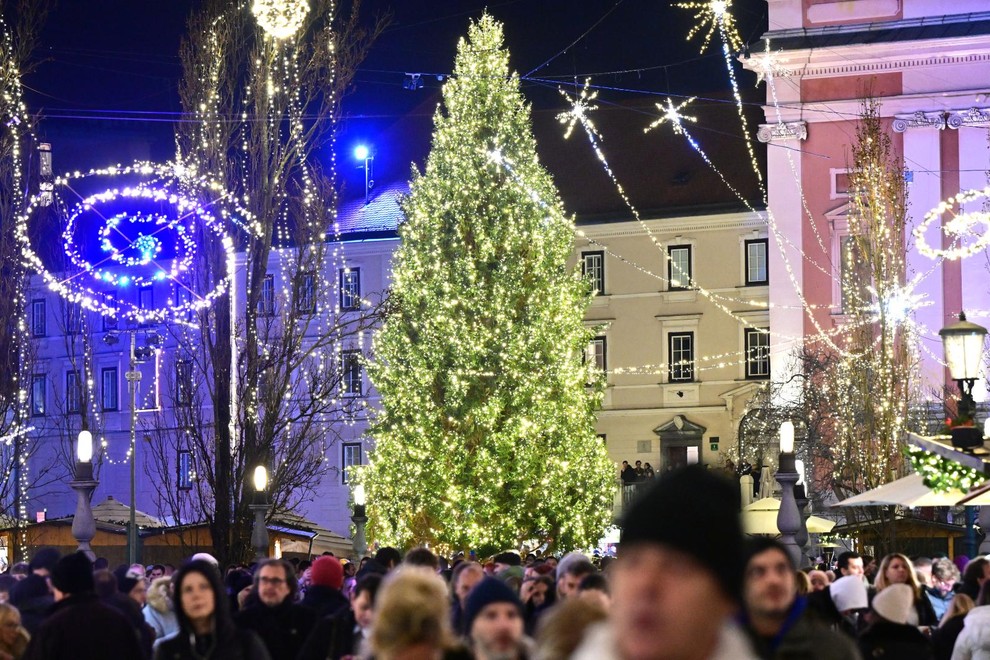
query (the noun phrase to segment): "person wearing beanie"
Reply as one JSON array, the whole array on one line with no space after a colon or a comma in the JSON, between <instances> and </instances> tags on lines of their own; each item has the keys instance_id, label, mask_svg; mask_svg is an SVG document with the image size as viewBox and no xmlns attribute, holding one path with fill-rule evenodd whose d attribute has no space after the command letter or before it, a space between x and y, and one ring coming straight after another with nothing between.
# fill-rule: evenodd
<instances>
[{"instance_id":1,"label":"person wearing beanie","mask_svg":"<svg viewBox=\"0 0 990 660\"><path fill-rule=\"evenodd\" d=\"M317 622L299 654L296 660L337 660L348 657L364 657L364 652L374 619L376 595L383 580L382 575L370 574L358 581L352 594L349 607Z\"/></svg>"},{"instance_id":2,"label":"person wearing beanie","mask_svg":"<svg viewBox=\"0 0 990 660\"><path fill-rule=\"evenodd\" d=\"M135 632L123 616L100 602L94 591L94 583L91 562L83 552L75 552L59 559L50 572L56 602L49 615L32 638L25 655L25 660L60 660L66 658L77 660L102 660L109 658L124 660L141 660L147 657L142 652Z\"/></svg>"},{"instance_id":3,"label":"person wearing beanie","mask_svg":"<svg viewBox=\"0 0 990 660\"><path fill-rule=\"evenodd\" d=\"M344 577L343 567L337 558L330 556L321 556L314 561L309 570L310 576L310 584L306 590L301 604L311 609L315 612L318 619L333 615L345 608L349 608L349 602L342 592Z\"/></svg>"},{"instance_id":4,"label":"person wearing beanie","mask_svg":"<svg viewBox=\"0 0 990 660\"><path fill-rule=\"evenodd\" d=\"M874 621L860 635L859 644L864 658L896 658L900 660L930 660L933 656L933 650L929 639L914 625L917 615L915 608L915 590L910 584L896 583L887 586L874 596L871 606Z\"/></svg>"},{"instance_id":5,"label":"person wearing beanie","mask_svg":"<svg viewBox=\"0 0 990 660\"><path fill-rule=\"evenodd\" d=\"M516 593L501 580L486 577L474 587L468 595L464 615L464 629L465 637L474 652L476 660L523 660L532 655L532 641L524 635L523 606Z\"/></svg>"},{"instance_id":6,"label":"person wearing beanie","mask_svg":"<svg viewBox=\"0 0 990 660\"><path fill-rule=\"evenodd\" d=\"M656 660L687 658L710 660L750 660L756 657L745 635L732 618L738 613L741 598L743 565L739 486L698 464L670 471L641 487L642 492L626 510L620 522L621 534L617 560L608 568L613 601L609 622L591 627L572 658L576 660L597 660L649 658Z\"/></svg>"},{"instance_id":7,"label":"person wearing beanie","mask_svg":"<svg viewBox=\"0 0 990 660\"><path fill-rule=\"evenodd\" d=\"M144 574L136 570L132 567L121 566L113 572L117 580L118 591L132 599L137 605L139 609L144 607L147 602L147 582Z\"/></svg>"},{"instance_id":8,"label":"person wearing beanie","mask_svg":"<svg viewBox=\"0 0 990 660\"><path fill-rule=\"evenodd\" d=\"M576 558L570 559L574 554L564 557L557 569L556 593L558 601L563 601L577 592L578 587L583 579L598 572L594 565L583 555L577 554Z\"/></svg>"},{"instance_id":9,"label":"person wearing beanie","mask_svg":"<svg viewBox=\"0 0 990 660\"><path fill-rule=\"evenodd\" d=\"M38 550L31 558L27 566L27 573L11 590L11 601L20 611L22 618L22 624L31 635L35 634L38 628L46 617L54 601L49 582L51 574L60 558L60 553L54 548L46 547Z\"/></svg>"},{"instance_id":10,"label":"person wearing beanie","mask_svg":"<svg viewBox=\"0 0 990 660\"><path fill-rule=\"evenodd\" d=\"M522 560L519 554L515 552L507 551L498 554L494 556L493 561L495 565L495 573L498 574L511 567L522 567Z\"/></svg>"},{"instance_id":11,"label":"person wearing beanie","mask_svg":"<svg viewBox=\"0 0 990 660\"><path fill-rule=\"evenodd\" d=\"M853 660L859 657L856 647L852 640L820 623L807 612L807 599L798 593L796 568L787 549L778 541L766 538L757 538L749 542L748 558L744 571L744 610L742 621L760 657L765 659L802 658L809 660Z\"/></svg>"},{"instance_id":12,"label":"person wearing beanie","mask_svg":"<svg viewBox=\"0 0 990 660\"><path fill-rule=\"evenodd\" d=\"M140 604L127 593L133 588L136 581L133 575L128 577L128 567L122 565L112 573L108 570L104 569L94 571L93 576L96 593L102 603L118 612L126 618L134 631L138 634L141 647L145 657L150 657L155 639L155 634L150 624L145 621ZM123 587L120 581L124 581Z\"/></svg>"},{"instance_id":13,"label":"person wearing beanie","mask_svg":"<svg viewBox=\"0 0 990 660\"><path fill-rule=\"evenodd\" d=\"M861 576L855 575L848 575L838 579L830 585L830 591L831 600L841 619L834 627L852 639L856 639L865 625L865 619L862 615L868 607L868 597L867 588Z\"/></svg>"}]
</instances>

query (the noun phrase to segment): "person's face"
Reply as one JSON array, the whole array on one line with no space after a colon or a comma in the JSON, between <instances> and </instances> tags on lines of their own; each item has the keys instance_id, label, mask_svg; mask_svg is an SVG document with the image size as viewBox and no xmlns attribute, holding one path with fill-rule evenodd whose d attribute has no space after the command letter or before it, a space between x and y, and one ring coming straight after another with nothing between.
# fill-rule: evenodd
<instances>
[{"instance_id":1,"label":"person's face","mask_svg":"<svg viewBox=\"0 0 990 660\"><path fill-rule=\"evenodd\" d=\"M14 611L0 626L0 640L9 647L13 647L16 642L18 635L18 630L21 624L20 614Z\"/></svg>"},{"instance_id":2,"label":"person's face","mask_svg":"<svg viewBox=\"0 0 990 660\"><path fill-rule=\"evenodd\" d=\"M373 620L373 608L369 592L365 590L360 592L357 596L353 596L351 600L351 605L355 618L356 624L361 628L366 630L371 627Z\"/></svg>"},{"instance_id":3,"label":"person's face","mask_svg":"<svg viewBox=\"0 0 990 660\"><path fill-rule=\"evenodd\" d=\"M552 567L555 571L558 565L558 561L556 557L552 557L547 558L545 563Z\"/></svg>"},{"instance_id":4,"label":"person's face","mask_svg":"<svg viewBox=\"0 0 990 660\"><path fill-rule=\"evenodd\" d=\"M143 607L147 601L147 586L144 579L138 579L135 585L128 593L129 597Z\"/></svg>"},{"instance_id":5,"label":"person's face","mask_svg":"<svg viewBox=\"0 0 990 660\"><path fill-rule=\"evenodd\" d=\"M541 607L546 601L549 586L544 582L533 582L531 588L530 599L535 607Z\"/></svg>"},{"instance_id":6,"label":"person's face","mask_svg":"<svg viewBox=\"0 0 990 660\"><path fill-rule=\"evenodd\" d=\"M814 571L809 574L809 580L812 586L812 591L821 591L827 588L829 583L826 574L820 571Z\"/></svg>"},{"instance_id":7,"label":"person's face","mask_svg":"<svg viewBox=\"0 0 990 660\"><path fill-rule=\"evenodd\" d=\"M859 557L852 559L847 560L847 567L839 570L842 576L851 575L858 575L860 576L864 575L864 567L862 557Z\"/></svg>"},{"instance_id":8,"label":"person's face","mask_svg":"<svg viewBox=\"0 0 990 660\"><path fill-rule=\"evenodd\" d=\"M150 573L150 579L153 580L164 576L164 568L153 568Z\"/></svg>"},{"instance_id":9,"label":"person's face","mask_svg":"<svg viewBox=\"0 0 990 660\"><path fill-rule=\"evenodd\" d=\"M290 592L284 567L276 565L269 565L263 567L260 572L258 580L259 584L258 592L259 598L266 606L273 607L281 604L288 596Z\"/></svg>"},{"instance_id":10,"label":"person's face","mask_svg":"<svg viewBox=\"0 0 990 660\"><path fill-rule=\"evenodd\" d=\"M731 601L722 591L713 573L687 554L661 545L643 543L625 547L610 569L612 592L612 618L620 654L626 660L653 660L700 657L712 652L718 639L724 620L734 609Z\"/></svg>"},{"instance_id":11,"label":"person's face","mask_svg":"<svg viewBox=\"0 0 990 660\"><path fill-rule=\"evenodd\" d=\"M558 579L557 588L558 596L563 599L568 597L576 591L583 577L571 574L565 574Z\"/></svg>"},{"instance_id":12,"label":"person's face","mask_svg":"<svg viewBox=\"0 0 990 660\"><path fill-rule=\"evenodd\" d=\"M471 638L479 652L479 657L486 658L500 658L505 659L515 657L514 652L518 651L524 629L523 620L518 608L510 603L501 602L490 604L481 609L472 624L470 634Z\"/></svg>"},{"instance_id":13,"label":"person's face","mask_svg":"<svg viewBox=\"0 0 990 660\"><path fill-rule=\"evenodd\" d=\"M506 569L510 567L509 565L497 561L494 565L494 569L495 575Z\"/></svg>"},{"instance_id":14,"label":"person's face","mask_svg":"<svg viewBox=\"0 0 990 660\"><path fill-rule=\"evenodd\" d=\"M355 567L353 563L354 562L350 562L344 566L344 573L345 577L353 577L355 574Z\"/></svg>"},{"instance_id":15,"label":"person's face","mask_svg":"<svg viewBox=\"0 0 990 660\"><path fill-rule=\"evenodd\" d=\"M909 582L909 577L910 569L904 561L895 557L888 563L884 577L888 584L903 584Z\"/></svg>"},{"instance_id":16,"label":"person's face","mask_svg":"<svg viewBox=\"0 0 990 660\"><path fill-rule=\"evenodd\" d=\"M484 576L483 570L472 569L461 572L456 586L455 593L462 607L466 606L466 599L468 594L471 590Z\"/></svg>"},{"instance_id":17,"label":"person's face","mask_svg":"<svg viewBox=\"0 0 990 660\"><path fill-rule=\"evenodd\" d=\"M197 572L190 572L185 576L180 587L180 602L183 611L190 620L194 622L206 620L213 616L215 607L215 595L209 582L205 576Z\"/></svg>"},{"instance_id":18,"label":"person's face","mask_svg":"<svg viewBox=\"0 0 990 660\"><path fill-rule=\"evenodd\" d=\"M795 599L797 588L796 577L787 558L779 550L769 549L753 557L747 565L744 575L744 599L746 608L753 616L777 618L785 617Z\"/></svg>"}]
</instances>

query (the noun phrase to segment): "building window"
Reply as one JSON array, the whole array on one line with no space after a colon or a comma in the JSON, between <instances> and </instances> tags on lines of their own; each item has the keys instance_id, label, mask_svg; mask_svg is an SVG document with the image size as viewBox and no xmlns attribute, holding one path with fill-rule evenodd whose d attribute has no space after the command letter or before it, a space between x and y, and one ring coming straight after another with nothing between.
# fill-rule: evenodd
<instances>
[{"instance_id":1,"label":"building window","mask_svg":"<svg viewBox=\"0 0 990 660\"><path fill-rule=\"evenodd\" d=\"M692 247L689 245L679 245L668 247L668 275L669 289L673 290L690 288L692 276Z\"/></svg>"},{"instance_id":2,"label":"building window","mask_svg":"<svg viewBox=\"0 0 990 660\"><path fill-rule=\"evenodd\" d=\"M746 377L753 379L768 379L770 375L770 337L768 328L745 328Z\"/></svg>"},{"instance_id":3,"label":"building window","mask_svg":"<svg viewBox=\"0 0 990 660\"><path fill-rule=\"evenodd\" d=\"M604 251L592 251L590 252L582 252L582 273L591 283L594 290L597 295L603 295L605 292Z\"/></svg>"},{"instance_id":4,"label":"building window","mask_svg":"<svg viewBox=\"0 0 990 660\"><path fill-rule=\"evenodd\" d=\"M360 268L343 268L339 270L340 306L341 310L355 310L360 307L361 299L360 272Z\"/></svg>"},{"instance_id":5,"label":"building window","mask_svg":"<svg viewBox=\"0 0 990 660\"><path fill-rule=\"evenodd\" d=\"M63 306L64 313L63 317L66 335L71 335L80 334L82 331L82 309L77 305L68 303Z\"/></svg>"},{"instance_id":6,"label":"building window","mask_svg":"<svg viewBox=\"0 0 990 660\"><path fill-rule=\"evenodd\" d=\"M102 368L101 375L101 397L102 409L105 411L114 411L118 410L118 371L117 367Z\"/></svg>"},{"instance_id":7,"label":"building window","mask_svg":"<svg viewBox=\"0 0 990 660\"><path fill-rule=\"evenodd\" d=\"M869 305L871 301L871 296L869 289L872 282L869 266L864 260L860 243L856 236L846 235L841 238L841 264L840 268L841 308L844 313L849 313Z\"/></svg>"},{"instance_id":8,"label":"building window","mask_svg":"<svg viewBox=\"0 0 990 660\"><path fill-rule=\"evenodd\" d=\"M362 447L360 443L344 443L342 457L342 468L341 472L343 485L350 483L350 468L362 465Z\"/></svg>"},{"instance_id":9,"label":"building window","mask_svg":"<svg viewBox=\"0 0 990 660\"><path fill-rule=\"evenodd\" d=\"M194 472L193 455L192 450L184 449L179 449L177 455L177 489L180 491L188 491L192 490L192 484L194 476Z\"/></svg>"},{"instance_id":10,"label":"building window","mask_svg":"<svg viewBox=\"0 0 990 660\"><path fill-rule=\"evenodd\" d=\"M295 296L296 311L303 314L313 314L316 310L316 273L312 271L298 274L296 279Z\"/></svg>"},{"instance_id":11,"label":"building window","mask_svg":"<svg viewBox=\"0 0 990 660\"><path fill-rule=\"evenodd\" d=\"M607 371L606 340L605 336L598 336L590 341L584 355L584 364L591 364L598 373L603 374Z\"/></svg>"},{"instance_id":12,"label":"building window","mask_svg":"<svg viewBox=\"0 0 990 660\"><path fill-rule=\"evenodd\" d=\"M176 307L182 307L186 309L185 315L186 321L192 321L193 313L191 306L193 298L193 292L188 282L177 281L175 285L175 290L174 303Z\"/></svg>"},{"instance_id":13,"label":"building window","mask_svg":"<svg viewBox=\"0 0 990 660\"><path fill-rule=\"evenodd\" d=\"M746 285L768 285L768 239L764 238L745 241L745 251Z\"/></svg>"},{"instance_id":14,"label":"building window","mask_svg":"<svg viewBox=\"0 0 990 660\"><path fill-rule=\"evenodd\" d=\"M190 406L192 403L193 387L193 362L190 360L180 360L176 362L175 387L175 406Z\"/></svg>"},{"instance_id":15,"label":"building window","mask_svg":"<svg viewBox=\"0 0 990 660\"><path fill-rule=\"evenodd\" d=\"M680 332L668 334L669 364L669 382L685 382L694 380L693 370L694 366L694 332Z\"/></svg>"},{"instance_id":16,"label":"building window","mask_svg":"<svg viewBox=\"0 0 990 660\"><path fill-rule=\"evenodd\" d=\"M77 413L81 412L81 404L82 394L79 370L71 370L66 373L65 399L66 413Z\"/></svg>"},{"instance_id":17,"label":"building window","mask_svg":"<svg viewBox=\"0 0 990 660\"><path fill-rule=\"evenodd\" d=\"M154 309L153 287L149 285L138 289L138 308L143 311L150 311ZM148 327L153 324L147 322L141 322L138 327Z\"/></svg>"},{"instance_id":18,"label":"building window","mask_svg":"<svg viewBox=\"0 0 990 660\"><path fill-rule=\"evenodd\" d=\"M341 382L343 394L353 396L361 396L363 392L361 357L361 352L357 350L342 351L342 378Z\"/></svg>"},{"instance_id":19,"label":"building window","mask_svg":"<svg viewBox=\"0 0 990 660\"><path fill-rule=\"evenodd\" d=\"M32 376L31 383L30 409L32 416L43 416L46 412L46 376L43 374L36 374Z\"/></svg>"},{"instance_id":20,"label":"building window","mask_svg":"<svg viewBox=\"0 0 990 660\"><path fill-rule=\"evenodd\" d=\"M46 336L46 301L43 299L36 299L31 301L31 326L32 336L37 337L42 337Z\"/></svg>"},{"instance_id":21,"label":"building window","mask_svg":"<svg viewBox=\"0 0 990 660\"><path fill-rule=\"evenodd\" d=\"M258 314L262 316L274 316L275 312L275 283L273 274L266 274L262 282L262 286L260 299L258 303Z\"/></svg>"},{"instance_id":22,"label":"building window","mask_svg":"<svg viewBox=\"0 0 990 660\"><path fill-rule=\"evenodd\" d=\"M104 313L102 317L102 329L104 332L117 329L118 325L117 317ZM104 295L108 306L116 309L116 291L107 291Z\"/></svg>"}]
</instances>

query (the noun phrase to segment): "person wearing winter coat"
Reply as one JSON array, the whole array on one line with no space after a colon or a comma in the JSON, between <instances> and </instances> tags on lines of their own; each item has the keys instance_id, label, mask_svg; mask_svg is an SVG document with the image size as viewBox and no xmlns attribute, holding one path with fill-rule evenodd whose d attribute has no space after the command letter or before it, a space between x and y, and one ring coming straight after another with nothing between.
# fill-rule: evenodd
<instances>
[{"instance_id":1,"label":"person wearing winter coat","mask_svg":"<svg viewBox=\"0 0 990 660\"><path fill-rule=\"evenodd\" d=\"M179 627L171 595L171 577L160 577L153 581L147 595L147 602L142 611L145 620L154 632L156 645L164 638L178 631Z\"/></svg>"},{"instance_id":2,"label":"person wearing winter coat","mask_svg":"<svg viewBox=\"0 0 990 660\"><path fill-rule=\"evenodd\" d=\"M253 631L236 628L229 612L229 602L217 568L206 561L196 560L185 564L174 576L174 597L175 613L179 626L178 632L160 642L155 651L155 660L272 660L270 655L259 637Z\"/></svg>"},{"instance_id":3,"label":"person wearing winter coat","mask_svg":"<svg viewBox=\"0 0 990 660\"><path fill-rule=\"evenodd\" d=\"M875 596L871 605L874 620L863 632L858 641L863 658L888 658L900 660L934 660L933 652L929 641L914 623L916 596L916 590L909 584L895 583L887 586Z\"/></svg>"},{"instance_id":4,"label":"person wearing winter coat","mask_svg":"<svg viewBox=\"0 0 990 660\"><path fill-rule=\"evenodd\" d=\"M951 602L937 629L932 634L932 642L935 656L935 660L951 660L956 641L964 626L965 617L975 606L974 600L964 593L957 593Z\"/></svg>"},{"instance_id":5,"label":"person wearing winter coat","mask_svg":"<svg viewBox=\"0 0 990 660\"><path fill-rule=\"evenodd\" d=\"M965 616L963 628L956 640L952 655L950 660L990 660L990 580L981 586L975 607Z\"/></svg>"}]
</instances>

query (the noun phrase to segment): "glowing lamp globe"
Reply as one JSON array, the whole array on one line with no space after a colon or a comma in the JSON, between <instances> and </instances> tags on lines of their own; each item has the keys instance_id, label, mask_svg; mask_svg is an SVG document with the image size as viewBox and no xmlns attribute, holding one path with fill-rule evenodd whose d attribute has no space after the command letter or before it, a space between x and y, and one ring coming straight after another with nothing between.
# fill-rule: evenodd
<instances>
[{"instance_id":1,"label":"glowing lamp globe","mask_svg":"<svg viewBox=\"0 0 990 660\"><path fill-rule=\"evenodd\" d=\"M794 449L794 442L795 430L793 422L787 420L781 424L779 431L779 435L780 453L793 453Z\"/></svg>"},{"instance_id":2,"label":"glowing lamp globe","mask_svg":"<svg viewBox=\"0 0 990 660\"><path fill-rule=\"evenodd\" d=\"M259 25L267 35L275 39L288 39L295 35L303 24L309 11L309 3L305 0L254 0L252 7L252 12Z\"/></svg>"},{"instance_id":3,"label":"glowing lamp globe","mask_svg":"<svg viewBox=\"0 0 990 660\"><path fill-rule=\"evenodd\" d=\"M982 326L967 321L964 313L960 313L958 322L941 329L939 333L942 339L946 362L950 373L950 377L954 380L972 380L977 379L983 357L985 336L988 330Z\"/></svg>"},{"instance_id":4,"label":"glowing lamp globe","mask_svg":"<svg viewBox=\"0 0 990 660\"><path fill-rule=\"evenodd\" d=\"M368 147L364 145L358 145L354 151L354 155L356 159L362 161L368 158L370 153Z\"/></svg>"},{"instance_id":5,"label":"glowing lamp globe","mask_svg":"<svg viewBox=\"0 0 990 660\"><path fill-rule=\"evenodd\" d=\"M77 460L82 463L88 463L92 462L93 454L93 440L91 432L87 430L83 430L78 434L77 443Z\"/></svg>"},{"instance_id":6,"label":"glowing lamp globe","mask_svg":"<svg viewBox=\"0 0 990 660\"><path fill-rule=\"evenodd\" d=\"M256 492L263 492L267 489L268 479L267 469L263 466L257 466L254 471L253 479Z\"/></svg>"},{"instance_id":7,"label":"glowing lamp globe","mask_svg":"<svg viewBox=\"0 0 990 660\"><path fill-rule=\"evenodd\" d=\"M353 493L354 504L358 506L364 506L366 502L366 498L365 489L362 483L355 486Z\"/></svg>"}]
</instances>

